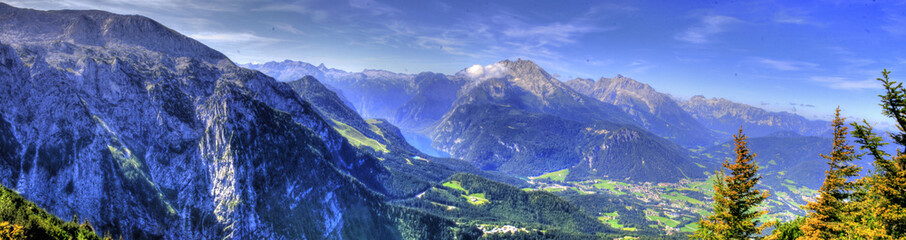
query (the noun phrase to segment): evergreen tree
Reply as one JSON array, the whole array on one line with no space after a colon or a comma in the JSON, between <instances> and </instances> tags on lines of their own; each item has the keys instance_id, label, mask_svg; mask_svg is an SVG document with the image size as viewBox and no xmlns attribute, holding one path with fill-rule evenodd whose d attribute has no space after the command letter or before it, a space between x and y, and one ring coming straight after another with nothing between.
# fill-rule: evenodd
<instances>
[{"instance_id":1,"label":"evergreen tree","mask_svg":"<svg viewBox=\"0 0 906 240\"><path fill-rule=\"evenodd\" d=\"M840 110L838 106L835 113L835 118L832 124L834 130L832 150L830 155L821 154L822 157L828 160L829 170L826 171L826 178L815 201L807 204L806 209L810 212L801 228L803 235L802 239L828 239L837 238L846 231L843 222L845 215L850 208L847 203L850 199L851 194L855 188L855 183L846 179L857 176L861 168L850 163L859 157L854 151L854 147L846 142L847 128L844 124L845 118L840 117Z\"/></svg>"},{"instance_id":2,"label":"evergreen tree","mask_svg":"<svg viewBox=\"0 0 906 240\"><path fill-rule=\"evenodd\" d=\"M803 236L803 232L801 230L801 225L805 223L805 218L801 217L797 217L796 219L790 221L777 224L771 235L765 238L771 240L793 240L798 239Z\"/></svg>"},{"instance_id":3,"label":"evergreen tree","mask_svg":"<svg viewBox=\"0 0 906 240\"><path fill-rule=\"evenodd\" d=\"M700 228L691 237L695 239L747 239L754 238L766 228L774 224L772 222L762 223L756 219L768 212L758 210L758 205L770 195L767 191L762 191L754 188L762 177L757 175L758 167L755 162L756 153L749 153L746 141L746 137L741 130L734 136L736 159L732 164L726 159L722 166L730 171L730 175L725 175L724 168L717 172L714 187L714 195L713 214L699 221Z\"/></svg>"},{"instance_id":4,"label":"evergreen tree","mask_svg":"<svg viewBox=\"0 0 906 240\"><path fill-rule=\"evenodd\" d=\"M891 155L880 149L884 144L880 137L876 135L871 127L867 122L863 121L863 124L852 124L854 128L853 134L856 138L856 142L874 158L875 172L862 180L867 186L865 195L858 204L864 209L851 223L856 226L851 237L855 238L878 239L906 239L906 154L898 150L895 154ZM883 114L895 120L898 129L897 133L888 133L895 143L901 147L906 147L906 93L902 83L898 83L889 79L890 72L885 69L882 73L883 77L877 79L883 83L885 94L881 95Z\"/></svg>"}]
</instances>

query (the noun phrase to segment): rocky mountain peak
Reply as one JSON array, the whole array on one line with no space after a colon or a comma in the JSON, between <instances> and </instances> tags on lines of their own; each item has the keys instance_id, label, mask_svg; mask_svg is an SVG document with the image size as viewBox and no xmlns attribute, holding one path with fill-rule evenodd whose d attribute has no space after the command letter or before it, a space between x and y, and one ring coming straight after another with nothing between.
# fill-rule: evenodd
<instances>
[{"instance_id":1,"label":"rocky mountain peak","mask_svg":"<svg viewBox=\"0 0 906 240\"><path fill-rule=\"evenodd\" d=\"M189 57L212 63L228 60L225 55L210 48L197 41L170 29L151 19L137 15L119 15L101 11L81 11L67 10L43 11L17 8L4 4L0 5L0 37L6 44L66 42L74 44L101 47L112 50L144 49L175 57Z\"/></svg>"},{"instance_id":2,"label":"rocky mountain peak","mask_svg":"<svg viewBox=\"0 0 906 240\"><path fill-rule=\"evenodd\" d=\"M525 80L540 81L550 81L552 78L552 76L539 66L533 62L529 60L517 59L517 61L504 60L499 62L498 63L503 65L510 70L510 74L517 78Z\"/></svg>"}]
</instances>

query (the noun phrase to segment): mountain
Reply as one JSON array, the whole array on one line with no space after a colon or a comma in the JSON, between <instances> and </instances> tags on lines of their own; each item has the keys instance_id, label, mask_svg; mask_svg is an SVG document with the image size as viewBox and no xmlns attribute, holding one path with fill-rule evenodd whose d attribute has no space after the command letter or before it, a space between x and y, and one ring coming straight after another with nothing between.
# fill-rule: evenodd
<instances>
[{"instance_id":1,"label":"mountain","mask_svg":"<svg viewBox=\"0 0 906 240\"><path fill-rule=\"evenodd\" d=\"M412 195L417 192L423 192L431 182L438 182L460 172L470 173L494 180L516 185L523 185L524 181L500 173L483 171L459 159L454 159L434 157L421 152L410 145L397 127L382 119L364 119L342 102L337 95L310 75L297 80L286 83L304 100L311 103L314 108L326 118L337 131L351 143L361 150L378 157L382 163L398 179L409 179L409 181L395 183L391 188L395 193L403 195Z\"/></svg>"},{"instance_id":2,"label":"mountain","mask_svg":"<svg viewBox=\"0 0 906 240\"><path fill-rule=\"evenodd\" d=\"M128 238L208 239L235 238L369 238L396 239L414 234L451 238L456 223L385 204L384 197L395 195L393 187L401 180L381 164L380 160L358 149L287 85L258 72L238 67L220 53L145 17L119 15L98 11L37 11L0 4L0 93L0 132L3 136L0 166L1 182L56 216L79 216L90 221L98 231ZM422 219L432 227L398 223L403 219Z\"/></svg>"},{"instance_id":3,"label":"mountain","mask_svg":"<svg viewBox=\"0 0 906 240\"><path fill-rule=\"evenodd\" d=\"M240 64L241 67L257 70L270 76L279 81L287 82L296 80L307 76L311 76L317 79L330 79L331 81L350 75L348 72L341 70L332 68L328 68L323 64L315 66L306 62L285 60L281 62L275 62L273 61L261 64L250 63L248 64Z\"/></svg>"},{"instance_id":4,"label":"mountain","mask_svg":"<svg viewBox=\"0 0 906 240\"><path fill-rule=\"evenodd\" d=\"M270 62L262 64L249 64L241 65L250 69L258 70L281 81L292 81L309 75L314 77L339 94L343 98L347 99L358 112L362 116L366 118L377 118L392 119L397 109L414 96L414 75L397 73L381 70L372 70L366 69L361 72L348 72L327 67L322 64L318 66L303 62L285 60L281 62Z\"/></svg>"},{"instance_id":5,"label":"mountain","mask_svg":"<svg viewBox=\"0 0 906 240\"><path fill-rule=\"evenodd\" d=\"M599 100L619 107L644 128L660 136L666 137L681 145L690 148L713 146L717 138L710 130L706 128L678 105L669 95L655 91L651 86L620 75L613 78L602 78L597 81L579 78L566 82L566 84L576 91Z\"/></svg>"},{"instance_id":6,"label":"mountain","mask_svg":"<svg viewBox=\"0 0 906 240\"><path fill-rule=\"evenodd\" d=\"M439 73L423 72L414 77L415 93L413 97L397 109L394 118L394 122L403 127L409 129L419 130L427 128L437 123L452 106L457 97L458 91L467 83L466 79L459 77L452 77Z\"/></svg>"},{"instance_id":7,"label":"mountain","mask_svg":"<svg viewBox=\"0 0 906 240\"><path fill-rule=\"evenodd\" d=\"M503 171L525 176L531 176L581 165L588 166L588 170L576 175L585 178L608 177L630 178L636 181L673 181L688 177L703 177L702 171L692 161L687 151L664 139L632 125L632 118L615 106L598 101L573 90L530 61L526 60L511 61L506 60L497 63L506 70L503 77L480 80L468 84L462 91L454 106L434 129L433 136L435 146L453 155L469 161L483 169ZM635 149L618 145L646 143Z\"/></svg>"},{"instance_id":8,"label":"mountain","mask_svg":"<svg viewBox=\"0 0 906 240\"><path fill-rule=\"evenodd\" d=\"M775 132L784 131L791 131L801 135L814 136L826 133L830 130L830 123L826 121L810 120L796 114L785 112L769 112L763 109L744 104L734 102L721 98L707 99L699 94L684 102L680 102L681 107L708 128L727 136L734 134L741 126L748 135L755 137L768 135Z\"/></svg>"},{"instance_id":9,"label":"mountain","mask_svg":"<svg viewBox=\"0 0 906 240\"><path fill-rule=\"evenodd\" d=\"M814 189L818 189L823 182L825 171L828 167L826 161L818 154L826 154L831 151L832 139L818 136L803 136L787 131L760 137L751 137L747 141L750 150L758 154L756 159L762 167L759 171L766 176L765 182L779 187L781 182L787 179L800 185ZM719 145L711 147L703 151L703 155L721 163L725 159L734 157L732 140Z\"/></svg>"}]
</instances>

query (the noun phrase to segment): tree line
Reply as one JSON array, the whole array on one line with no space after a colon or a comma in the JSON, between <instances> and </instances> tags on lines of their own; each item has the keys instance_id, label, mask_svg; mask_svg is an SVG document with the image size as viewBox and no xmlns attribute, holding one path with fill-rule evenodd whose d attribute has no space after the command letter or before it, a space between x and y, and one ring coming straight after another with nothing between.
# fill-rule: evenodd
<instances>
[{"instance_id":1,"label":"tree line","mask_svg":"<svg viewBox=\"0 0 906 240\"><path fill-rule=\"evenodd\" d=\"M885 92L880 95L883 116L893 119L897 127L896 131L887 133L893 143L885 142L867 121L849 123L851 132L837 107L833 123L833 143L830 153L820 155L827 160L828 167L823 184L819 190L819 195L805 206L808 214L788 222L762 221L762 216L768 212L759 206L771 193L755 188L761 179L755 160L756 154L749 151L742 129L734 136L736 159L732 162L725 160L721 169L716 172L714 200L712 214L699 220L700 228L690 237L694 239L900 239L906 239L906 154L898 149L891 153L880 148L888 144L906 148L906 90L901 83L889 79L890 72L885 69L877 80L883 84ZM873 160L874 170L860 177L861 168L852 162L867 156ZM847 139L848 134L852 136L856 145L851 145ZM774 227L770 233L765 233L764 229Z\"/></svg>"}]
</instances>

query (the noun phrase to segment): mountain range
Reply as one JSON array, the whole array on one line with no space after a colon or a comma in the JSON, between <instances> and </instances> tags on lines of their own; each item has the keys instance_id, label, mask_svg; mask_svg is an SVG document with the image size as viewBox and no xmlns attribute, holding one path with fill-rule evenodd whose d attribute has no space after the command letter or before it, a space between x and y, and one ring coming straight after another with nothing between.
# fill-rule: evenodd
<instances>
[{"instance_id":1,"label":"mountain range","mask_svg":"<svg viewBox=\"0 0 906 240\"><path fill-rule=\"evenodd\" d=\"M830 129L827 121L809 120L797 115L784 112L769 112L759 108L722 99L707 100L700 96L685 101L657 91L648 85L623 76L596 80L578 78L563 83L529 60L505 61L479 67L504 69L498 77L475 79L466 68L452 75L425 72L414 76L401 74L393 81L360 78L344 79L356 74L300 62L287 61L245 66L279 76L324 76L326 85L339 82L339 92L364 92L370 96L379 96L386 88L357 87L344 83L367 80L373 83L357 83L361 86L399 86L395 91L411 98L404 102L396 98L385 101L386 109L396 108L395 113L377 117L387 119L407 133L429 137L434 148L471 162L480 168L528 176L569 168L580 178L608 177L627 178L643 181L672 181L687 177L702 177L701 173L715 167L718 162L699 155L701 151L729 140L741 125L749 136L766 136L775 132L794 131L804 137L824 134ZM367 105L352 99L353 105ZM631 171L627 169L648 169L641 172ZM610 143L622 139L623 143ZM617 131L623 138L614 136Z\"/></svg>"},{"instance_id":2,"label":"mountain range","mask_svg":"<svg viewBox=\"0 0 906 240\"><path fill-rule=\"evenodd\" d=\"M765 157L766 181L773 187L793 183L812 187L824 170L815 156L828 142L829 123L782 112L776 113L719 98L679 100L628 77L560 81L532 61L520 59L468 67L454 74L431 73L405 74L381 70L347 71L293 61L238 65L221 53L146 17L95 11L18 9L0 2L0 115L0 184L63 220L76 215L91 223L89 230L130 239L427 239L473 239L483 236L487 225L517 225L527 232L565 239L610 236L626 231L593 219L602 213L583 212L584 206L556 194L531 190L540 175L566 171L562 180L572 183L617 180L643 186L704 180L729 154L727 140L741 125L752 138L752 149ZM623 202L621 196L600 195L596 201Z\"/></svg>"}]
</instances>

